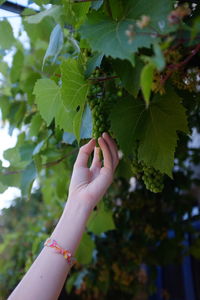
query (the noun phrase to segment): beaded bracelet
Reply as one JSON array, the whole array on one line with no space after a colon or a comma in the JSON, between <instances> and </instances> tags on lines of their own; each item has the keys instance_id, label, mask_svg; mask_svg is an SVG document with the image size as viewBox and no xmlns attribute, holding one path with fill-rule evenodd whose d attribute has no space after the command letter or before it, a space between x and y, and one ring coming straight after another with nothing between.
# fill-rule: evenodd
<instances>
[{"instance_id":1,"label":"beaded bracelet","mask_svg":"<svg viewBox=\"0 0 200 300\"><path fill-rule=\"evenodd\" d=\"M69 264L69 265L73 265L76 261L76 260L72 255L69 250L66 250L64 249L60 246L58 244L54 239L48 238L47 239L44 244L44 246L50 247L55 249L58 253L62 254Z\"/></svg>"}]
</instances>

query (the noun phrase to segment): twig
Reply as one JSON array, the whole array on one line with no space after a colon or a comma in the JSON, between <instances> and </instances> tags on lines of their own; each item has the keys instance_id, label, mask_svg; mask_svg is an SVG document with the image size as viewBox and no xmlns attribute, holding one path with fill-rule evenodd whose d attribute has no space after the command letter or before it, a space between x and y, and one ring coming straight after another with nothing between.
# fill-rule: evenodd
<instances>
[{"instance_id":1,"label":"twig","mask_svg":"<svg viewBox=\"0 0 200 300\"><path fill-rule=\"evenodd\" d=\"M161 84L163 84L169 79L175 70L179 70L177 69L181 68L187 64L200 50L200 44L198 44L191 52L191 53L186 59L179 63L175 64L171 64L167 66L170 71L166 74L167 75L163 77Z\"/></svg>"},{"instance_id":2,"label":"twig","mask_svg":"<svg viewBox=\"0 0 200 300\"><path fill-rule=\"evenodd\" d=\"M60 158L54 161L50 162L47 163L42 165L42 167L47 168L58 164L64 160L66 158L77 152L77 149L74 150ZM1 174L4 175L12 175L21 173L25 170L23 168L22 170L10 171L3 173Z\"/></svg>"},{"instance_id":3,"label":"twig","mask_svg":"<svg viewBox=\"0 0 200 300\"><path fill-rule=\"evenodd\" d=\"M117 76L112 76L110 77L104 77L94 78L90 78L88 79L95 82L104 81L111 80L116 78L120 78Z\"/></svg>"},{"instance_id":4,"label":"twig","mask_svg":"<svg viewBox=\"0 0 200 300\"><path fill-rule=\"evenodd\" d=\"M63 161L63 160L71 155L76 153L77 151L77 149L74 150L62 157L54 161L50 162L47 163L42 165L42 167L46 167L47 168L55 165L58 164Z\"/></svg>"}]
</instances>

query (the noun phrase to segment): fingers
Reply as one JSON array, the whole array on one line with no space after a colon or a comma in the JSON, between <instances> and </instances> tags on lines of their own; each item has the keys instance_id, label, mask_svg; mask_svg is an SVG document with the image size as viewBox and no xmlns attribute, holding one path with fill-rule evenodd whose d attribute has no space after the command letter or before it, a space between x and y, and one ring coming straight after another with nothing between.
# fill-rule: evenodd
<instances>
[{"instance_id":1,"label":"fingers","mask_svg":"<svg viewBox=\"0 0 200 300\"><path fill-rule=\"evenodd\" d=\"M105 138L100 137L98 140L98 142L100 146L101 150L102 149L104 161L104 167L108 169L113 170L113 161L111 152L109 148L109 147L104 139Z\"/></svg>"},{"instance_id":2,"label":"fingers","mask_svg":"<svg viewBox=\"0 0 200 300\"><path fill-rule=\"evenodd\" d=\"M76 161L74 165L76 167L84 167L88 168L87 167L88 160L90 155L94 149L96 143L94 139L91 139L89 142L80 148Z\"/></svg>"},{"instance_id":3,"label":"fingers","mask_svg":"<svg viewBox=\"0 0 200 300\"><path fill-rule=\"evenodd\" d=\"M116 166L117 166L119 162L118 151L117 146L113 139L107 134L109 133L103 133L103 137L108 145L112 156L113 163L113 167L116 168Z\"/></svg>"},{"instance_id":4,"label":"fingers","mask_svg":"<svg viewBox=\"0 0 200 300\"><path fill-rule=\"evenodd\" d=\"M103 153L104 161L104 167L105 167L111 170L115 169L119 161L118 152L116 144L112 138L106 133L104 133L103 136L98 139L99 144L101 149ZM83 167L87 168L88 161L89 157L93 151L95 149L92 163L91 168L97 167L101 168L101 162L99 157L99 153L100 149L98 147L94 147L96 143L94 139L91 139L89 142L80 148L76 161L74 165L76 167Z\"/></svg>"},{"instance_id":5,"label":"fingers","mask_svg":"<svg viewBox=\"0 0 200 300\"><path fill-rule=\"evenodd\" d=\"M100 160L100 149L99 147L95 147L93 159L91 166L91 169L96 168L101 168L102 162Z\"/></svg>"}]
</instances>

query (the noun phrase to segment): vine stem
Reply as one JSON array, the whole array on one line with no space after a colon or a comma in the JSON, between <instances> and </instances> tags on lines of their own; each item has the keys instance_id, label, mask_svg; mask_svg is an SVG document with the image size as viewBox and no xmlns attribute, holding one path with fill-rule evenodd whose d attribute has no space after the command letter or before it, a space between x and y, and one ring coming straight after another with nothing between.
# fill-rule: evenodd
<instances>
[{"instance_id":1,"label":"vine stem","mask_svg":"<svg viewBox=\"0 0 200 300\"><path fill-rule=\"evenodd\" d=\"M54 161L46 163L41 166L47 168L58 164L64 160L66 158L77 152L77 149L74 150L60 158ZM4 175L11 175L18 174L24 171L24 169L20 170L12 171L9 171L1 174Z\"/></svg>"},{"instance_id":2,"label":"vine stem","mask_svg":"<svg viewBox=\"0 0 200 300\"><path fill-rule=\"evenodd\" d=\"M200 44L198 44L191 52L191 53L186 59L181 62L176 64L172 64L168 65L168 69L170 69L170 71L166 74L165 78L164 76L161 83L164 84L171 76L175 70L177 70L187 64L200 50Z\"/></svg>"},{"instance_id":3,"label":"vine stem","mask_svg":"<svg viewBox=\"0 0 200 300\"><path fill-rule=\"evenodd\" d=\"M110 77L105 77L93 78L89 78L89 80L96 82L104 81L113 80L111 79L120 78L117 76L112 76Z\"/></svg>"}]
</instances>

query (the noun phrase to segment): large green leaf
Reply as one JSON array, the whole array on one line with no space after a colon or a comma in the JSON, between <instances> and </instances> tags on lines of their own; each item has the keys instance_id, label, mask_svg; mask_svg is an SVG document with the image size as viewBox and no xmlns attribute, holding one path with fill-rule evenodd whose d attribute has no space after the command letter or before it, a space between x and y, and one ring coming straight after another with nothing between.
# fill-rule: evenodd
<instances>
[{"instance_id":1,"label":"large green leaf","mask_svg":"<svg viewBox=\"0 0 200 300\"><path fill-rule=\"evenodd\" d=\"M60 107L61 100L61 96L60 89L53 80L47 79L39 79L36 83L34 88L33 93L36 97L35 101L38 107L40 113L42 117L46 122L48 126L54 118L56 114Z\"/></svg>"},{"instance_id":2,"label":"large green leaf","mask_svg":"<svg viewBox=\"0 0 200 300\"><path fill-rule=\"evenodd\" d=\"M92 212L88 221L87 226L88 231L90 231L97 235L98 235L109 230L115 229L115 225L113 219L113 212L110 210L106 210L104 206L104 205L103 201L99 206L97 210Z\"/></svg>"},{"instance_id":3,"label":"large green leaf","mask_svg":"<svg viewBox=\"0 0 200 300\"><path fill-rule=\"evenodd\" d=\"M73 125L73 131L78 141L80 140L80 132L82 120L82 116L83 114L88 92L89 86L88 82L85 81L81 70L80 69L77 61L73 59L68 59L62 63L61 67L62 77L62 97L64 105L68 114L68 119Z\"/></svg>"},{"instance_id":4,"label":"large green leaf","mask_svg":"<svg viewBox=\"0 0 200 300\"><path fill-rule=\"evenodd\" d=\"M11 48L14 45L15 41L15 37L14 39L12 28L10 24L7 20L2 20L4 21L0 21L0 48L7 49Z\"/></svg>"},{"instance_id":5,"label":"large green leaf","mask_svg":"<svg viewBox=\"0 0 200 300\"><path fill-rule=\"evenodd\" d=\"M150 0L146 6L146 0L138 1L128 1L127 6L128 13L119 22L115 21L99 12L92 12L88 17L85 23L81 26L80 31L82 37L87 39L92 49L103 53L107 56L111 56L115 58L127 59L134 64L134 54L140 48L146 47L149 48L155 41L159 40L159 36L158 32L165 32L167 25L167 17L171 10L172 6L171 0L161 0L158 5L152 5ZM136 21L139 20L142 15L147 15L150 19L150 27L140 28L136 25ZM130 41L126 34L128 29L133 30L133 37ZM130 25L135 27L130 29Z\"/></svg>"},{"instance_id":6,"label":"large green leaf","mask_svg":"<svg viewBox=\"0 0 200 300\"><path fill-rule=\"evenodd\" d=\"M89 15L87 21L81 26L80 31L82 38L86 38L93 50L101 52L107 56L111 56L115 58L127 59L134 63L134 57L133 53L137 51L140 46L144 46L149 47L151 43L147 37L141 36L137 36L137 42L133 44L129 44L127 36L125 35L125 31L126 31L131 22L132 21L126 20L122 21L118 23L107 17L103 15L96 12Z\"/></svg>"},{"instance_id":7,"label":"large green leaf","mask_svg":"<svg viewBox=\"0 0 200 300\"><path fill-rule=\"evenodd\" d=\"M111 113L112 129L118 141L123 152L126 154L132 153L135 142L138 140L140 141L139 145L138 154L139 160L143 160L147 165L151 166L172 177L172 171L174 159L174 154L178 139L177 132L178 131L188 132L187 121L185 110L181 103L181 99L169 87L167 94L162 96L156 95L150 104L148 109L146 109L144 104L140 100L136 100L132 98L120 100Z\"/></svg>"}]
</instances>

